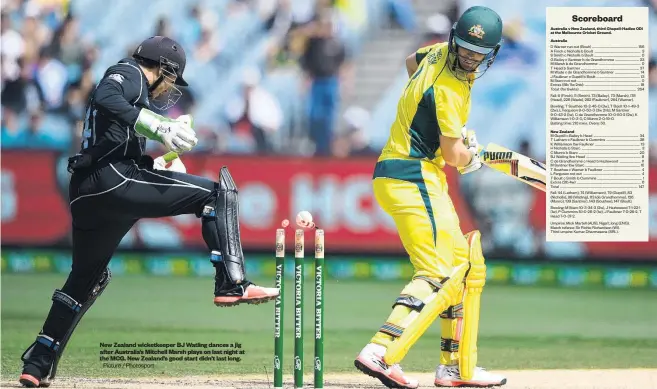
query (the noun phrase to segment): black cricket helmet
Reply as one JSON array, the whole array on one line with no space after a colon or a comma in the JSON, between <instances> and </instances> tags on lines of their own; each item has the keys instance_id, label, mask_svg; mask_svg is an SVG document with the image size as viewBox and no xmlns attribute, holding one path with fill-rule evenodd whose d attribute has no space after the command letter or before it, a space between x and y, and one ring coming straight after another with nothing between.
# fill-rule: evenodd
<instances>
[{"instance_id":1,"label":"black cricket helmet","mask_svg":"<svg viewBox=\"0 0 657 389\"><path fill-rule=\"evenodd\" d=\"M449 50L450 54L454 59L449 69L460 79L467 79L467 77L461 78L457 74L472 74L476 75L475 79L481 77L492 65L501 46L502 38L503 23L500 16L493 10L487 7L481 6L474 6L467 9L453 26L449 38ZM462 47L468 50L485 55L484 59L480 62L476 69L472 71L466 70L460 66L459 61L458 47Z\"/></svg>"},{"instance_id":2,"label":"black cricket helmet","mask_svg":"<svg viewBox=\"0 0 657 389\"><path fill-rule=\"evenodd\" d=\"M183 74L186 64L186 55L182 46L172 39L164 36L152 36L141 43L135 50L133 54L133 58L146 61L159 66L162 72L160 76L149 88L149 92L153 92L162 82L166 82L169 86L163 96L159 96L153 100L153 104L157 109L165 110L173 106L183 94L177 86L187 87L188 83L183 79Z\"/></svg>"}]
</instances>

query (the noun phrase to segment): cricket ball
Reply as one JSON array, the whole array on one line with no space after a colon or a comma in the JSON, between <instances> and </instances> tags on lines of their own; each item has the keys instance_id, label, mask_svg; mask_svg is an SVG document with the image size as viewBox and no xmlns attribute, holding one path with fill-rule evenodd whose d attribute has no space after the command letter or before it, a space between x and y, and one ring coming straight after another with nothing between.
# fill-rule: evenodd
<instances>
[{"instance_id":1,"label":"cricket ball","mask_svg":"<svg viewBox=\"0 0 657 389\"><path fill-rule=\"evenodd\" d=\"M307 211L302 211L298 213L296 217L296 221L297 225L304 227L308 226L309 225L313 222L313 218L311 214Z\"/></svg>"}]
</instances>

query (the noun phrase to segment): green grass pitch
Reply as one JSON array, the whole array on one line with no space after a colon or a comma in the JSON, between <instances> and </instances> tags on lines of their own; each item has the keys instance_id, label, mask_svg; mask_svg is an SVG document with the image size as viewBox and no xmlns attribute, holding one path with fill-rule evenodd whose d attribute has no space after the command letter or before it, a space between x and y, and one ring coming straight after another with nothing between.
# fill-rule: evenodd
<instances>
[{"instance_id":1,"label":"green grass pitch","mask_svg":"<svg viewBox=\"0 0 657 389\"><path fill-rule=\"evenodd\" d=\"M213 280L209 278L134 276L115 276L105 292L83 319L68 346L58 373L63 376L171 376L231 373L272 373L273 345L273 304L217 308L212 303ZM494 369L657 367L657 310L654 309L657 292L648 290L568 289L487 285L482 298L479 350L479 364ZM403 282L343 281L326 279L325 287L325 373L354 371L353 359L387 317L392 303L403 286ZM30 275L4 274L1 279L2 303L2 375L7 378L20 372L20 353L34 340L48 311L53 290L62 286L66 276L53 274ZM156 362L153 369L105 369L99 360L100 342L148 342L171 343L182 342L225 343L240 342L246 352L241 362ZM439 360L440 328L437 321L410 352L402 364L406 371L432 372ZM313 346L313 277L306 277L304 322L305 334L305 371L312 372ZM293 342L293 282L290 277L286 281L285 344L285 374L292 374ZM273 279L260 280L256 282L273 286Z\"/></svg>"}]
</instances>

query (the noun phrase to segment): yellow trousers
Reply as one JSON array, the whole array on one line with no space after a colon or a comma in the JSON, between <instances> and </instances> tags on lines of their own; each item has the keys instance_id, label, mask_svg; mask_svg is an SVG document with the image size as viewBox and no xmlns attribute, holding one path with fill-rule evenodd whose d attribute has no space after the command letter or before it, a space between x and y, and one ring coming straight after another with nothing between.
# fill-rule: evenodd
<instances>
[{"instance_id":1,"label":"yellow trousers","mask_svg":"<svg viewBox=\"0 0 657 389\"><path fill-rule=\"evenodd\" d=\"M435 290L431 285L449 276L456 287L460 288L468 266L469 245L460 228L458 215L448 194L448 187L445 174L440 168L428 162L417 160L385 160L377 163L373 180L373 189L376 200L385 212L391 216L395 223L403 245L414 268L414 276L410 283L406 285L386 322L372 339L372 342L388 346L395 338L400 336L404 329L402 324L413 308L409 301L417 303L427 298ZM456 319L442 319L442 336L447 339L456 332ZM458 356L456 352L444 351L441 354L441 363L454 363ZM458 297L451 293L452 305L456 304L462 293L462 288Z\"/></svg>"}]
</instances>

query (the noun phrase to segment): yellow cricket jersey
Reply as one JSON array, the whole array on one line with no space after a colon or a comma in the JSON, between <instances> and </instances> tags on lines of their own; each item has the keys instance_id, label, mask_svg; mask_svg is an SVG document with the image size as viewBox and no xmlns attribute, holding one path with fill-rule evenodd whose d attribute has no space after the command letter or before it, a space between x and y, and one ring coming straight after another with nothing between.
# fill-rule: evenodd
<instances>
[{"instance_id":1,"label":"yellow cricket jersey","mask_svg":"<svg viewBox=\"0 0 657 389\"><path fill-rule=\"evenodd\" d=\"M440 168L444 168L445 162L441 156L439 135L461 138L461 129L466 124L470 111L471 100L470 95L473 80L468 81L458 80L448 68L452 65L448 61L448 43L444 42L421 48L416 52L416 60L419 65L417 70L409 80L398 103L396 119L392 125L389 138L378 160L382 161L394 159L409 160L424 160L435 164Z\"/></svg>"}]
</instances>

